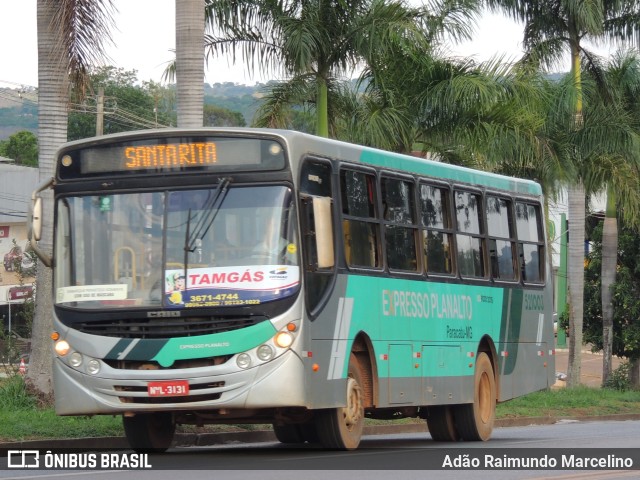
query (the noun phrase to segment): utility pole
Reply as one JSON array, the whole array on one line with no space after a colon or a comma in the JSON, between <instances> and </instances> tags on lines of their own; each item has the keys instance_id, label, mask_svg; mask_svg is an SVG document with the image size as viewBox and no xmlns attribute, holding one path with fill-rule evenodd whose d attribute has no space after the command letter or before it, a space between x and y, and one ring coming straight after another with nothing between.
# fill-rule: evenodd
<instances>
[{"instance_id":1,"label":"utility pole","mask_svg":"<svg viewBox=\"0 0 640 480\"><path fill-rule=\"evenodd\" d=\"M96 100L97 106L96 133L96 136L102 136L104 132L104 87L100 86L98 90L97 101Z\"/></svg>"}]
</instances>

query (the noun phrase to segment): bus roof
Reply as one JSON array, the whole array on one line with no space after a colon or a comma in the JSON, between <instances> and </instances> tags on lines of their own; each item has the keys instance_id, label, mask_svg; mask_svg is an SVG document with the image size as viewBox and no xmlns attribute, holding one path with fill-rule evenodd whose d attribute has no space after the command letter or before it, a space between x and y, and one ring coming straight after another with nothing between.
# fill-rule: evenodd
<instances>
[{"instance_id":1,"label":"bus roof","mask_svg":"<svg viewBox=\"0 0 640 480\"><path fill-rule=\"evenodd\" d=\"M202 128L168 128L119 133L69 142L62 148L87 146L139 136L177 136L195 134L215 133L237 135L264 135L280 137L288 143L288 147L294 152L292 158L295 162L303 154L315 154L320 156L365 164L398 171L417 174L432 178L518 193L538 196L542 194L541 186L532 180L522 179L440 162L410 155L390 152L337 140L324 138L296 131L275 129L228 127L204 127Z\"/></svg>"}]
</instances>

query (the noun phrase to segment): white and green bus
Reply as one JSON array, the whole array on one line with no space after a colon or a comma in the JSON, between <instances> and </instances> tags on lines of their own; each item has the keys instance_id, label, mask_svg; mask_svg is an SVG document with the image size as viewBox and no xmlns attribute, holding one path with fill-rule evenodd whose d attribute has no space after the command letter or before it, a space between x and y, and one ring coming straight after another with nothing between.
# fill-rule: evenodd
<instances>
[{"instance_id":1,"label":"white and green bus","mask_svg":"<svg viewBox=\"0 0 640 480\"><path fill-rule=\"evenodd\" d=\"M162 451L170 446L177 424L271 423L278 439L285 443L317 442L325 448L354 449L359 445L365 419L425 418L432 438L439 441L488 440L493 430L496 403L551 386L555 376L551 285L540 186L536 183L293 132L275 130L210 128L154 130L111 135L64 144L57 155L55 177L33 193L33 244L46 265L53 264L55 409L59 415L121 414L129 443L136 450ZM52 256L36 246L42 226L40 192L52 187L55 207Z\"/></svg>"}]
</instances>

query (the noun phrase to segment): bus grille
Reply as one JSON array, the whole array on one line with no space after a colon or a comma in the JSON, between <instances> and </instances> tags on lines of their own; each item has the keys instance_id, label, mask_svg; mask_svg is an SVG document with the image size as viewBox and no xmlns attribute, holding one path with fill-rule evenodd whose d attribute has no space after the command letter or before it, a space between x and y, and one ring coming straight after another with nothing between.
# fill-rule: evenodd
<instances>
[{"instance_id":1,"label":"bus grille","mask_svg":"<svg viewBox=\"0 0 640 480\"><path fill-rule=\"evenodd\" d=\"M196 317L174 318L130 319L96 321L75 323L73 327L84 333L109 337L126 338L164 338L185 337L227 332L252 326L267 320L267 316L251 316L247 317Z\"/></svg>"}]
</instances>

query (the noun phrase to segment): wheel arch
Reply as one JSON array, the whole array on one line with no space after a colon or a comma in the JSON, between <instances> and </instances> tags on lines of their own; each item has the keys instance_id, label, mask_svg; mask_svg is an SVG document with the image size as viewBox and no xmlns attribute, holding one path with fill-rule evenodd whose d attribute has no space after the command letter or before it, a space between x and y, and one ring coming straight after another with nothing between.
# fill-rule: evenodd
<instances>
[{"instance_id":1,"label":"wheel arch","mask_svg":"<svg viewBox=\"0 0 640 480\"><path fill-rule=\"evenodd\" d=\"M483 352L487 354L492 365L494 376L496 388L496 400L500 398L500 389L501 387L500 378L498 374L498 357L496 348L492 338L488 335L484 335L480 341L477 348L476 357L479 353Z\"/></svg>"},{"instance_id":2,"label":"wheel arch","mask_svg":"<svg viewBox=\"0 0 640 480\"><path fill-rule=\"evenodd\" d=\"M360 331L355 337L352 346L351 351L356 356L361 373L363 382L364 398L364 407L369 408L374 406L378 403L379 393L378 377L373 345L369 336L364 332Z\"/></svg>"}]
</instances>

